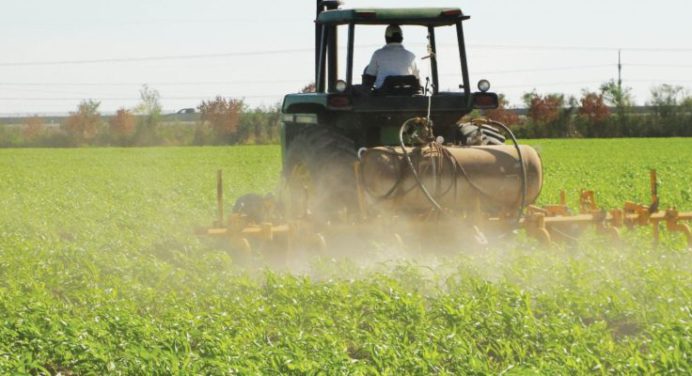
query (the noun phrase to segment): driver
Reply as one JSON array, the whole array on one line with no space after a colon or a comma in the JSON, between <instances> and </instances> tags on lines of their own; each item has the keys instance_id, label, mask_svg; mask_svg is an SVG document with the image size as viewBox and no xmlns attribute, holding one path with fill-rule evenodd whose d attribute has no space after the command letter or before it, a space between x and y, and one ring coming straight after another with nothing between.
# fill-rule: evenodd
<instances>
[{"instance_id":1,"label":"driver","mask_svg":"<svg viewBox=\"0 0 692 376\"><path fill-rule=\"evenodd\" d=\"M415 55L411 52L405 49L401 43L403 40L403 35L401 29L398 25L390 25L386 28L385 35L386 45L374 52L370 62L363 75L363 82L367 87L374 85L377 90L381 87L386 77L391 76L413 75L419 80L419 72L415 60Z\"/></svg>"}]
</instances>

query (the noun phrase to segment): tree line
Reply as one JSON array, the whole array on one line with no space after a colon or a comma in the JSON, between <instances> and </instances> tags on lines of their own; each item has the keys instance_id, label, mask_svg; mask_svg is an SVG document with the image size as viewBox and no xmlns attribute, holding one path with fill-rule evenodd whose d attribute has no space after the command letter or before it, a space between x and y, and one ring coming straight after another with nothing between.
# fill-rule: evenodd
<instances>
[{"instance_id":1,"label":"tree line","mask_svg":"<svg viewBox=\"0 0 692 376\"><path fill-rule=\"evenodd\" d=\"M558 93L540 94L534 91L526 93L522 97L525 110L525 114L521 117L517 111L508 108L506 99L500 95L500 106L494 110L486 111L483 115L510 125L517 136L521 138L603 138L626 137L692 137L692 97L682 87L665 84L654 87L651 91L651 98L646 104L646 111L637 111L629 88L623 88L612 80L603 84L598 92L584 91L580 98L570 97Z\"/></svg>"},{"instance_id":2,"label":"tree line","mask_svg":"<svg viewBox=\"0 0 692 376\"><path fill-rule=\"evenodd\" d=\"M28 117L19 127L0 126L0 147L69 147L92 146L160 146L263 144L279 143L280 131L280 104L251 108L241 99L218 97L212 100L202 101L197 108L199 115L194 121L170 121L163 118L159 92L145 85L140 91L140 103L133 109L119 108L114 116L104 117L99 112L100 101L84 100L57 127L46 125L39 116ZM630 90L611 81L603 84L598 92L584 91L579 98L557 93L540 94L534 91L523 94L523 110L509 108L508 101L501 95L499 108L471 114L485 116L509 125L519 138L599 138L622 137L692 137L692 97L682 87L664 84L653 88L646 112L637 111ZM310 85L301 91L311 91Z\"/></svg>"},{"instance_id":3,"label":"tree line","mask_svg":"<svg viewBox=\"0 0 692 376\"><path fill-rule=\"evenodd\" d=\"M19 127L0 126L0 147L72 147L95 146L181 146L204 145L261 144L279 143L280 115L279 105L249 108L242 99L226 98L219 96L211 100L202 101L197 107L198 115L191 121L172 120L162 114L159 92L145 85L140 91L140 103L133 109L119 108L113 116L105 117L99 112L100 102L90 99L81 101L78 105L76 111L72 112L57 126L46 125L43 118L37 116L27 117Z\"/></svg>"}]
</instances>

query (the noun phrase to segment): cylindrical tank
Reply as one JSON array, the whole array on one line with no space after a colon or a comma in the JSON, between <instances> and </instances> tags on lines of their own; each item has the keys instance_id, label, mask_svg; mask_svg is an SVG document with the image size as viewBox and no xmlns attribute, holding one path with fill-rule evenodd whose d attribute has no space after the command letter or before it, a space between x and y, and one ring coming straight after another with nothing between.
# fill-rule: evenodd
<instances>
[{"instance_id":1,"label":"cylindrical tank","mask_svg":"<svg viewBox=\"0 0 692 376\"><path fill-rule=\"evenodd\" d=\"M521 203L521 170L516 148L508 145L492 146L444 146L435 144L406 149L422 183L435 201L445 208L466 212L478 210L493 216L511 215L519 210ZM429 210L433 205L423 192L412 173L401 147L376 147L363 150L361 154L360 180L371 204L383 209L410 211L420 211ZM540 192L542 185L542 164L538 154L531 146L521 145L520 148L526 172L526 188L525 205L534 203Z\"/></svg>"}]
</instances>

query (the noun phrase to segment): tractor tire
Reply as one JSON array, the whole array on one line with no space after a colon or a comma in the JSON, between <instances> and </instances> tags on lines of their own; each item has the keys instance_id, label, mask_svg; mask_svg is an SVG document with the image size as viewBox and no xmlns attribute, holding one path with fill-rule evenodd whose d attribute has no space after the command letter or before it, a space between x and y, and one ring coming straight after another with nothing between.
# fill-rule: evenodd
<instances>
[{"instance_id":1,"label":"tractor tire","mask_svg":"<svg viewBox=\"0 0 692 376\"><path fill-rule=\"evenodd\" d=\"M332 128L325 126L307 126L298 131L287 146L284 174L286 186L285 202L288 219L308 219L321 223L342 222L357 212L358 206L354 165L357 155L353 141Z\"/></svg>"}]
</instances>

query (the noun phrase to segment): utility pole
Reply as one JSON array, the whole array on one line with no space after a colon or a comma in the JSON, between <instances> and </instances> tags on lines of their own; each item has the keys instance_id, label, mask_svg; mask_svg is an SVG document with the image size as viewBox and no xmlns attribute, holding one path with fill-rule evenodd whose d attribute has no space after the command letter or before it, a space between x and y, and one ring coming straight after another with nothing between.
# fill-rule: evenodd
<instances>
[{"instance_id":1,"label":"utility pole","mask_svg":"<svg viewBox=\"0 0 692 376\"><path fill-rule=\"evenodd\" d=\"M616 103L619 121L620 131L621 133L626 127L626 122L624 110L624 95L622 89L622 70L621 53L621 49L618 49L618 84L617 103Z\"/></svg>"},{"instance_id":2,"label":"utility pole","mask_svg":"<svg viewBox=\"0 0 692 376\"><path fill-rule=\"evenodd\" d=\"M621 92L622 92L622 72L621 53L621 49L619 49L618 52L618 91Z\"/></svg>"}]
</instances>

